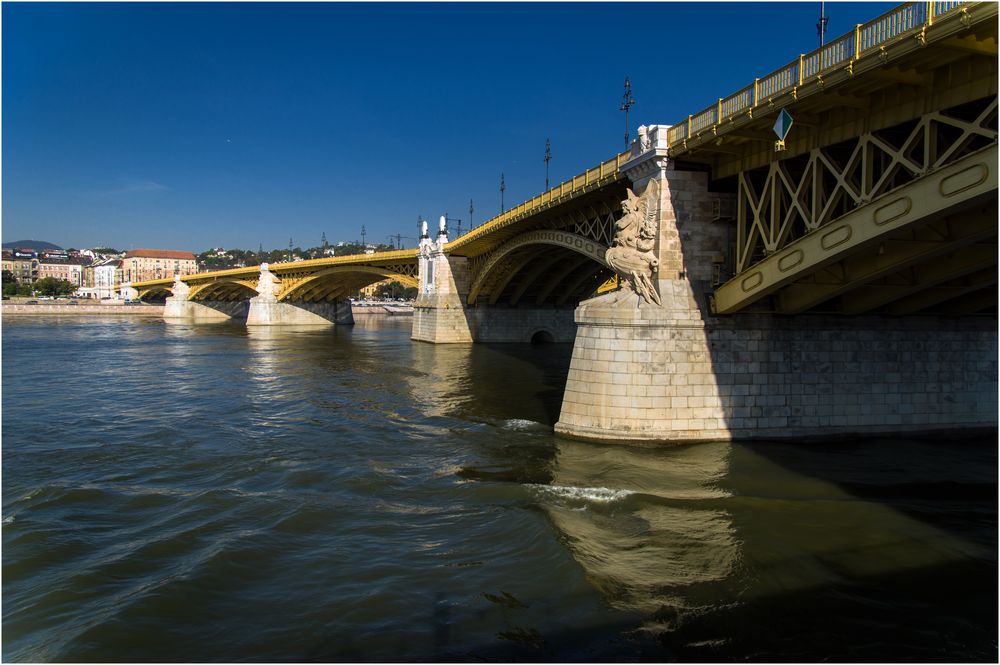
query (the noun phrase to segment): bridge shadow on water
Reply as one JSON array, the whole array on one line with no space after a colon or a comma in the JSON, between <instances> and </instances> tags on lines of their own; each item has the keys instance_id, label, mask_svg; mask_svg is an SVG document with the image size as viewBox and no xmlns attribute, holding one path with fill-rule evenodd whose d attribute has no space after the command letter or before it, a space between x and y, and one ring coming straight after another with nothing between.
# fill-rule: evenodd
<instances>
[{"instance_id":1,"label":"bridge shadow on water","mask_svg":"<svg viewBox=\"0 0 1000 665\"><path fill-rule=\"evenodd\" d=\"M530 627L517 632L518 644L488 645L441 659L532 660L843 661L982 662L997 658L997 455L995 431L944 434L696 444L663 448L599 444L553 439L551 454L538 450L531 462L513 450L507 464L497 458L495 467L461 469L461 477L482 482L540 483L548 486L537 502L585 574L612 607L634 617L603 626L555 633ZM547 426L556 421L571 349L496 344L487 350L503 358L502 367L533 363L538 374L528 390L529 414L545 413ZM491 401L486 411L501 419L525 415L523 375L472 360L469 367L480 387L475 399Z\"/></svg>"}]
</instances>

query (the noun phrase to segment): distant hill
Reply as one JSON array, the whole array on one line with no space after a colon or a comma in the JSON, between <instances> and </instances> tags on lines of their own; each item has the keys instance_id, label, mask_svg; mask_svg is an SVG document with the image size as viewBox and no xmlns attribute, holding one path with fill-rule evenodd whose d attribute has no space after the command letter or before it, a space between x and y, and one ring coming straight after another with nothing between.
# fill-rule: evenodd
<instances>
[{"instance_id":1,"label":"distant hill","mask_svg":"<svg viewBox=\"0 0 1000 665\"><path fill-rule=\"evenodd\" d=\"M2 249L14 249L18 248L29 249L35 251L41 251L64 250L59 246L45 241L29 240L20 240L22 241L6 242L2 243Z\"/></svg>"}]
</instances>

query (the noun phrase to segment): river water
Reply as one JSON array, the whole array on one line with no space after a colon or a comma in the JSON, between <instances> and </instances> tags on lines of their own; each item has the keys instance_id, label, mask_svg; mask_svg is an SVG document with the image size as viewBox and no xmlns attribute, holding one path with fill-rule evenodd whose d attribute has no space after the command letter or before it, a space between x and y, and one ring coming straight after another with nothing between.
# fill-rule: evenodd
<instances>
[{"instance_id":1,"label":"river water","mask_svg":"<svg viewBox=\"0 0 1000 665\"><path fill-rule=\"evenodd\" d=\"M714 443L657 449L583 443L552 436L572 348L560 345L436 346L409 341L409 319L360 319L354 328L249 329L236 323L193 326L146 320L6 317L2 331L3 660L8 661L385 661L389 660L656 661L997 661L997 445L993 437L948 436L925 440L862 438L830 443Z\"/></svg>"}]
</instances>

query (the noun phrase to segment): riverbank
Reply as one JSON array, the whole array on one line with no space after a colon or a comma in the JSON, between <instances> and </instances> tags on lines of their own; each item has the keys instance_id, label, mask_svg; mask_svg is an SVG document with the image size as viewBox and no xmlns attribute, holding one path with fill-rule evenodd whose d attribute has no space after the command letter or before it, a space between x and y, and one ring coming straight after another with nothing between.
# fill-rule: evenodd
<instances>
[{"instance_id":1,"label":"riverbank","mask_svg":"<svg viewBox=\"0 0 1000 665\"><path fill-rule=\"evenodd\" d=\"M49 301L28 304L21 302L3 301L0 311L3 316L12 315L20 316L64 314L69 315L117 315L126 316L163 317L164 304L125 305L121 303L113 304L79 302L75 305L67 302ZM406 304L382 305L376 304L368 305L354 304L351 309L354 316L413 316L413 307Z\"/></svg>"},{"instance_id":2,"label":"riverbank","mask_svg":"<svg viewBox=\"0 0 1000 665\"><path fill-rule=\"evenodd\" d=\"M71 304L67 302L49 301L32 304L4 301L0 308L0 312L3 316L16 315L59 315L63 314L72 315L112 315L150 317L155 316L162 317L164 306L148 304L137 305L84 303Z\"/></svg>"}]
</instances>

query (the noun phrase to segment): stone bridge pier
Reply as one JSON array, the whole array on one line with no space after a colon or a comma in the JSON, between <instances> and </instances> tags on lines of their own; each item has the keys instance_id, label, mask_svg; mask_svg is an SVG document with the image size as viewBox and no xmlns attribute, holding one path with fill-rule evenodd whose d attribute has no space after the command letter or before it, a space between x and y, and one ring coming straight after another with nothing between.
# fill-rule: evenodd
<instances>
[{"instance_id":1,"label":"stone bridge pier","mask_svg":"<svg viewBox=\"0 0 1000 665\"><path fill-rule=\"evenodd\" d=\"M724 222L713 221L713 207L724 194L709 191L707 173L681 170L667 156L665 127L640 128L640 138L649 146L625 165L636 198L630 193L609 260L622 277L624 289L580 302L575 314L577 332L556 433L583 439L680 442L760 438L790 438L969 427L997 427L997 331L995 319L962 319L933 316L902 317L747 314L713 315L709 301L722 257L731 251Z\"/></svg>"},{"instance_id":2,"label":"stone bridge pier","mask_svg":"<svg viewBox=\"0 0 1000 665\"><path fill-rule=\"evenodd\" d=\"M485 342L510 343L539 341L546 342L572 342L576 332L572 306L556 307L496 307L481 303L471 307L467 305L472 283L468 258L445 253L445 244L449 241L443 216L435 237L431 238L425 222L418 254L418 296L415 302L412 335L412 340L436 343L462 343Z\"/></svg>"},{"instance_id":3,"label":"stone bridge pier","mask_svg":"<svg viewBox=\"0 0 1000 665\"><path fill-rule=\"evenodd\" d=\"M279 301L280 284L265 262L261 267L255 290L258 294L247 299L230 300L192 299L191 287L176 276L174 282L169 288L171 295L166 298L163 317L167 320L200 323L224 321L235 319L244 321L248 326L257 326L354 324L353 314L349 300L339 299L329 302L308 302L296 300Z\"/></svg>"},{"instance_id":4,"label":"stone bridge pier","mask_svg":"<svg viewBox=\"0 0 1000 665\"><path fill-rule=\"evenodd\" d=\"M246 319L249 304L245 301L197 301L189 299L191 287L182 281L178 274L170 288L171 295L166 298L163 316L164 320L194 323L202 323L226 321L232 319Z\"/></svg>"},{"instance_id":5,"label":"stone bridge pier","mask_svg":"<svg viewBox=\"0 0 1000 665\"><path fill-rule=\"evenodd\" d=\"M282 287L270 270L267 263L263 263L260 268L260 274L256 287L257 295L250 299L246 322L247 326L316 325L332 324L353 325L354 321L350 300L339 299L329 302L279 301L277 297Z\"/></svg>"}]
</instances>

